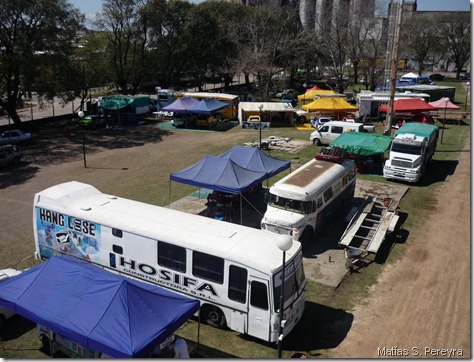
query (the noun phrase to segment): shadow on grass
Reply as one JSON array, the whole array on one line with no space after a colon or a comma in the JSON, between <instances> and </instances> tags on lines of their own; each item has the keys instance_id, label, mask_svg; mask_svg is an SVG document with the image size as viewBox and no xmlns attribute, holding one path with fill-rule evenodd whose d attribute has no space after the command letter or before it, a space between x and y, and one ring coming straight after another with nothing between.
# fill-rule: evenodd
<instances>
[{"instance_id":1,"label":"shadow on grass","mask_svg":"<svg viewBox=\"0 0 474 362\"><path fill-rule=\"evenodd\" d=\"M35 328L37 324L17 314L6 320L4 326L0 329L1 340L4 341L14 340L20 337Z\"/></svg>"}]
</instances>

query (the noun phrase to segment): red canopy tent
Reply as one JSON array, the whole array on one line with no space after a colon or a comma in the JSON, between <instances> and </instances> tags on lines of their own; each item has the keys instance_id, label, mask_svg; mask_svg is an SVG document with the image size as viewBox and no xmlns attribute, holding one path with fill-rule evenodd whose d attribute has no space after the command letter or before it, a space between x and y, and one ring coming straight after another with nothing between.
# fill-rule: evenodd
<instances>
[{"instance_id":1,"label":"red canopy tent","mask_svg":"<svg viewBox=\"0 0 474 362\"><path fill-rule=\"evenodd\" d=\"M449 101L447 103L444 98L442 98L436 101L428 103L439 110L439 109L444 110L442 109L453 110L460 110L461 108L455 104Z\"/></svg>"},{"instance_id":2,"label":"red canopy tent","mask_svg":"<svg viewBox=\"0 0 474 362\"><path fill-rule=\"evenodd\" d=\"M399 99L394 102L393 109L393 113L412 112L418 112L437 111L438 109L427 103L420 98L408 98L406 99ZM379 106L379 110L386 113L388 109L388 105L382 105L384 106Z\"/></svg>"},{"instance_id":3,"label":"red canopy tent","mask_svg":"<svg viewBox=\"0 0 474 362\"><path fill-rule=\"evenodd\" d=\"M316 86L311 87L313 88L309 88L305 91L308 92L312 90L321 90L321 88L319 88L319 87L315 85Z\"/></svg>"}]
</instances>

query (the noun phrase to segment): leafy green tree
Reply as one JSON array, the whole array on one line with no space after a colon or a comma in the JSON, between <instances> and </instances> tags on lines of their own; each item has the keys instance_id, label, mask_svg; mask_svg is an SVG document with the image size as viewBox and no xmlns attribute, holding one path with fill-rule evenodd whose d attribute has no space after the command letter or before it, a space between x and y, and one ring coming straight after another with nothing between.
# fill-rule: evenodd
<instances>
[{"instance_id":1,"label":"leafy green tree","mask_svg":"<svg viewBox=\"0 0 474 362\"><path fill-rule=\"evenodd\" d=\"M79 74L75 72L72 66L74 44L84 19L83 15L69 3L65 0L39 0L35 1L21 0L3 0L0 9L0 104L10 116L14 123L22 123L16 111L17 106L21 105L23 95L30 95L33 91L50 99L59 93L69 90L78 85L77 78Z\"/></svg>"},{"instance_id":2,"label":"leafy green tree","mask_svg":"<svg viewBox=\"0 0 474 362\"><path fill-rule=\"evenodd\" d=\"M107 47L103 57L106 57L109 68L113 73L113 77L117 90L123 94L135 94L144 77L146 49L147 49L148 24L143 17L142 10L145 4L143 0L104 0L102 11L95 22L98 29L106 34L107 40Z\"/></svg>"}]
</instances>

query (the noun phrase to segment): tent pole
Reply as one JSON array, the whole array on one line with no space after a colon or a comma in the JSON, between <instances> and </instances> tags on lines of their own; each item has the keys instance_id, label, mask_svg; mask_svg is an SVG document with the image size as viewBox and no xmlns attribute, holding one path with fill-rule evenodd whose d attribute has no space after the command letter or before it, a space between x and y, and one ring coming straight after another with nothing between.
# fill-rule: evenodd
<instances>
[{"instance_id":1,"label":"tent pole","mask_svg":"<svg viewBox=\"0 0 474 362\"><path fill-rule=\"evenodd\" d=\"M169 206L167 207L171 208L171 179L169 182Z\"/></svg>"},{"instance_id":2,"label":"tent pole","mask_svg":"<svg viewBox=\"0 0 474 362\"><path fill-rule=\"evenodd\" d=\"M240 193L240 217L241 225L243 225L243 217L242 206L243 208L242 201L243 201L242 198L242 193Z\"/></svg>"},{"instance_id":3,"label":"tent pole","mask_svg":"<svg viewBox=\"0 0 474 362\"><path fill-rule=\"evenodd\" d=\"M198 344L197 346L197 350L198 358L200 355L200 331L201 317L200 319L201 315L201 312L199 312L198 317L198 336L197 340Z\"/></svg>"}]
</instances>

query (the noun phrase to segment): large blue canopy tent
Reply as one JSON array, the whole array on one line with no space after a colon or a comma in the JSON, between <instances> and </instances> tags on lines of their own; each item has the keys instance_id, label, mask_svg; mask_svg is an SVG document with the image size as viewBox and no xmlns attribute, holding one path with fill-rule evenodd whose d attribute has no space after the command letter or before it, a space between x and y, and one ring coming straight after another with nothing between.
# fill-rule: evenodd
<instances>
[{"instance_id":1,"label":"large blue canopy tent","mask_svg":"<svg viewBox=\"0 0 474 362\"><path fill-rule=\"evenodd\" d=\"M209 188L218 191L227 193L238 194L248 191L261 183L266 177L265 171L256 171L247 169L240 166L235 162L228 158L223 158L218 156L206 155L203 159L191 166L180 171L170 175L170 180L195 186L205 188Z\"/></svg>"},{"instance_id":2,"label":"large blue canopy tent","mask_svg":"<svg viewBox=\"0 0 474 362\"><path fill-rule=\"evenodd\" d=\"M83 345L113 357L121 358L138 357L147 357L153 349L171 335L199 309L199 301L153 285L129 279L105 270L89 262L68 256L56 256L0 284L0 304L45 327Z\"/></svg>"},{"instance_id":3,"label":"large blue canopy tent","mask_svg":"<svg viewBox=\"0 0 474 362\"><path fill-rule=\"evenodd\" d=\"M266 179L270 178L283 171L291 167L291 162L277 159L268 155L259 149L258 148L235 145L235 146L218 157L229 158L240 166L253 171L262 171L266 173Z\"/></svg>"},{"instance_id":4,"label":"large blue canopy tent","mask_svg":"<svg viewBox=\"0 0 474 362\"><path fill-rule=\"evenodd\" d=\"M169 105L164 107L163 108L164 111L173 112L184 113L188 112L188 110L199 102L199 101L194 98L190 96L186 96L179 98Z\"/></svg>"},{"instance_id":5,"label":"large blue canopy tent","mask_svg":"<svg viewBox=\"0 0 474 362\"><path fill-rule=\"evenodd\" d=\"M290 167L290 162L276 159L268 155L256 148L251 148L237 145L228 151L218 156L212 156L208 155L195 164L182 170L170 175L170 180L212 190L228 193L241 195L260 185L264 181ZM242 222L242 202L240 210Z\"/></svg>"},{"instance_id":6,"label":"large blue canopy tent","mask_svg":"<svg viewBox=\"0 0 474 362\"><path fill-rule=\"evenodd\" d=\"M207 98L200 101L196 104L187 110L192 113L204 114L208 114L208 115L216 113L219 110L229 107L229 103L223 102L215 98Z\"/></svg>"}]
</instances>

